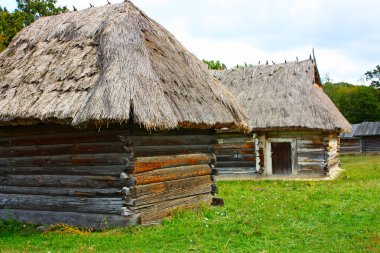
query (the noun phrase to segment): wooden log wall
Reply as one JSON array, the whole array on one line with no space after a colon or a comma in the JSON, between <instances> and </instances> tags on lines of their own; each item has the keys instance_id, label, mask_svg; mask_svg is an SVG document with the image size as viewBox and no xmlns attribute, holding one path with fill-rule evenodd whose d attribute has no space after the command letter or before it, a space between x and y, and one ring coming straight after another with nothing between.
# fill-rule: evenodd
<instances>
[{"instance_id":1,"label":"wooden log wall","mask_svg":"<svg viewBox=\"0 0 380 253\"><path fill-rule=\"evenodd\" d=\"M326 158L334 155L328 153L332 151L328 148L329 144L329 134L319 131L315 131L301 130L299 131L280 131L266 132L266 138L277 138L296 139L296 148L297 146L296 155L296 163L295 167L297 175L324 175L326 171Z\"/></svg>"},{"instance_id":2,"label":"wooden log wall","mask_svg":"<svg viewBox=\"0 0 380 253\"><path fill-rule=\"evenodd\" d=\"M238 175L251 175L256 173L256 157L254 144L252 134L246 134L230 132L219 132L218 135L218 144L216 145L217 165L220 175L225 175L229 176Z\"/></svg>"},{"instance_id":3,"label":"wooden log wall","mask_svg":"<svg viewBox=\"0 0 380 253\"><path fill-rule=\"evenodd\" d=\"M39 125L20 127L0 127L0 219L15 218L21 221L40 223L51 223L64 222L75 226L102 228L107 227L155 223L178 208L188 208L211 202L212 194L217 191L211 175L218 173L212 168L215 161L213 154L216 135L206 130L181 130L162 132L148 132L135 126L102 130L92 130L80 131L70 127L55 125Z\"/></svg>"},{"instance_id":4,"label":"wooden log wall","mask_svg":"<svg viewBox=\"0 0 380 253\"><path fill-rule=\"evenodd\" d=\"M362 139L362 151L366 153L380 153L380 136L363 136Z\"/></svg>"},{"instance_id":5,"label":"wooden log wall","mask_svg":"<svg viewBox=\"0 0 380 253\"><path fill-rule=\"evenodd\" d=\"M380 136L361 136L363 137L342 138L341 139L341 153L351 154L358 153L380 153Z\"/></svg>"},{"instance_id":6,"label":"wooden log wall","mask_svg":"<svg viewBox=\"0 0 380 253\"><path fill-rule=\"evenodd\" d=\"M343 153L348 154L360 153L361 151L361 146L360 148L361 142L359 137L354 137L352 138L340 138L340 151L343 155Z\"/></svg>"}]
</instances>

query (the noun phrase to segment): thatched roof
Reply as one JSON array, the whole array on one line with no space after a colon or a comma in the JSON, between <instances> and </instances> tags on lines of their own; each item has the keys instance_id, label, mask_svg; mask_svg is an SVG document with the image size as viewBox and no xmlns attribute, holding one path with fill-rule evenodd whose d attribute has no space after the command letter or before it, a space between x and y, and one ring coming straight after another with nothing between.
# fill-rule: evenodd
<instances>
[{"instance_id":1,"label":"thatched roof","mask_svg":"<svg viewBox=\"0 0 380 253\"><path fill-rule=\"evenodd\" d=\"M190 53L163 27L148 17L128 1L123 3L61 14L56 16L41 18L20 32L15 38L7 50L0 54L0 121L1 125L51 121L75 125L94 123L122 123L131 120L149 129L154 128L167 129L177 127L206 127L231 125L244 126L244 115L228 90L209 73L204 65L195 56Z\"/></svg>"},{"instance_id":2,"label":"thatched roof","mask_svg":"<svg viewBox=\"0 0 380 253\"><path fill-rule=\"evenodd\" d=\"M246 109L249 118L248 123L250 130L286 128L302 128L327 130L350 131L351 126L323 91L315 60L307 60L299 62L291 62L273 65L263 65L219 71L213 71L214 76L221 80L237 98L244 109Z\"/></svg>"}]
</instances>

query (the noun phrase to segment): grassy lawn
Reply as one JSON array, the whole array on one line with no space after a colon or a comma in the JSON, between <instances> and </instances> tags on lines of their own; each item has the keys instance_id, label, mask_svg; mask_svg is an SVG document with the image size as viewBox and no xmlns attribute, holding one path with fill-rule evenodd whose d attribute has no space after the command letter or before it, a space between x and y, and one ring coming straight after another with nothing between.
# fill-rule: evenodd
<instances>
[{"instance_id":1,"label":"grassy lawn","mask_svg":"<svg viewBox=\"0 0 380 253\"><path fill-rule=\"evenodd\" d=\"M151 252L310 252L380 252L380 156L345 156L341 158L345 171L340 178L334 181L265 181L219 182L220 196L224 198L226 205L222 207L203 208L199 210L181 212L172 218L166 219L162 225L158 226L115 229L102 232L94 232L82 231L74 228L60 227L45 233L38 232L35 226L18 224L14 222L0 222L0 252Z\"/></svg>"}]
</instances>

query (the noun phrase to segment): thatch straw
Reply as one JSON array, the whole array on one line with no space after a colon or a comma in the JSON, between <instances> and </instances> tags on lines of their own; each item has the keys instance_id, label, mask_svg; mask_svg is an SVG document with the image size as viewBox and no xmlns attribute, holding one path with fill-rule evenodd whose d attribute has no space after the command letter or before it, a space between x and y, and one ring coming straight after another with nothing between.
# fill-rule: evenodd
<instances>
[{"instance_id":1,"label":"thatch straw","mask_svg":"<svg viewBox=\"0 0 380 253\"><path fill-rule=\"evenodd\" d=\"M351 126L329 98L323 91L316 64L312 59L300 62L291 62L273 65L260 65L247 68L242 68L220 71L213 71L214 76L221 80L227 87L237 98L244 109L246 109L249 118L248 123L250 130L286 128L302 128L326 130L351 131Z\"/></svg>"},{"instance_id":2,"label":"thatch straw","mask_svg":"<svg viewBox=\"0 0 380 253\"><path fill-rule=\"evenodd\" d=\"M245 116L227 89L209 74L205 66L182 46L168 31L144 14L129 1L121 4L111 5L42 18L20 32L8 48L0 56L0 124L12 124L45 121L54 121L76 125L92 123L122 123L131 120L148 128L159 128L163 129L181 126L193 127L232 126L243 127Z\"/></svg>"}]
</instances>

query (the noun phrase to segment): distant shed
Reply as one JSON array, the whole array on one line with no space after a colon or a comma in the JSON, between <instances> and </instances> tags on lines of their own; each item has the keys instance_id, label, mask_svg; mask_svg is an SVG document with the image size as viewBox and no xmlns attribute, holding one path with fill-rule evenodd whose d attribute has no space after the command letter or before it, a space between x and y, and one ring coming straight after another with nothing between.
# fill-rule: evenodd
<instances>
[{"instance_id":1,"label":"distant shed","mask_svg":"<svg viewBox=\"0 0 380 253\"><path fill-rule=\"evenodd\" d=\"M0 219L14 218L20 221L44 224L62 222L77 226L97 228L155 223L179 208L190 208L205 204L210 204L216 191L213 179L214 147L216 136L213 127L246 127L245 116L229 91L211 75L200 61L190 53L164 28L148 17L130 2L123 3L41 18L20 32L6 50L0 54Z\"/></svg>"},{"instance_id":2,"label":"distant shed","mask_svg":"<svg viewBox=\"0 0 380 253\"><path fill-rule=\"evenodd\" d=\"M341 149L342 153L380 153L380 122L363 122L359 124L352 124L352 132L348 134L344 133L340 134L341 144Z\"/></svg>"},{"instance_id":3,"label":"distant shed","mask_svg":"<svg viewBox=\"0 0 380 253\"><path fill-rule=\"evenodd\" d=\"M311 177L327 175L339 165L339 133L351 131L351 126L339 111L323 90L315 60L309 60L270 65L260 65L220 71L212 71L214 76L222 82L235 96L248 114L248 123L250 131L250 135L243 134L232 130L224 131L219 131L218 144L216 149L220 173L228 176L239 175L289 175Z\"/></svg>"}]
</instances>

